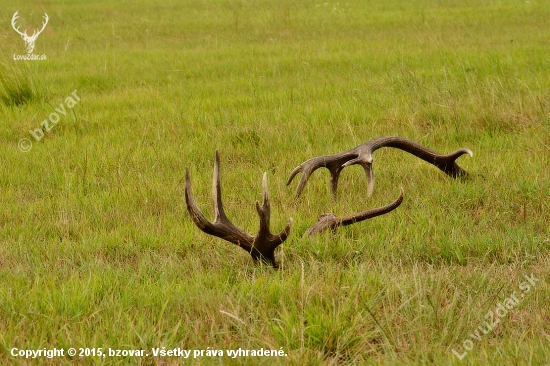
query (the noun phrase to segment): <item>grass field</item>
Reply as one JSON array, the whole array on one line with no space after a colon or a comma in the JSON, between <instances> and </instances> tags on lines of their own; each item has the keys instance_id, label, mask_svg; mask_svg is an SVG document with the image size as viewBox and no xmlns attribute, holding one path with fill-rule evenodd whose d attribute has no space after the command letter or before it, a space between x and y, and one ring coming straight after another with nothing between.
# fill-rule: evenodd
<instances>
[{"instance_id":1,"label":"grass field","mask_svg":"<svg viewBox=\"0 0 550 366\"><path fill-rule=\"evenodd\" d=\"M0 343L0 364L227 365L550 365L550 3L537 0L469 1L421 0L325 2L314 1L144 0L129 2L61 0L26 2L6 0L0 6ZM201 232L191 221L183 199L185 166L190 169L195 197L207 216L211 217L211 179L215 149L220 151L223 198L228 216L238 226L254 235L259 224L254 202L261 199L261 176L267 171L272 203L272 231L280 231L290 216L295 220L291 235L276 253L281 269L255 265L245 250ZM291 169L311 157L336 153L383 135L404 136L445 154L465 146L475 153L457 161L469 174L465 180L453 180L432 166L402 151L384 148L375 153L375 194L367 198L364 172L357 165L343 171L336 201L331 200L326 169L315 172L298 201L293 198L297 182L285 185ZM393 202L403 187L404 204L389 214L310 239L301 235L325 211L341 216ZM15 357L12 350L71 348L146 350L145 357ZM39 26L46 12L50 23L36 41L35 55L47 54L47 61L13 61L13 55L26 54L24 40L10 27L11 16L18 10L22 29ZM203 357L154 357L152 348L205 350ZM284 350L285 357L230 357L226 350ZM46 130L41 123L62 106L75 90L80 100ZM29 152L19 150L23 138L33 143ZM504 311L502 306L514 295L519 301ZM223 350L224 356L206 356L206 350ZM484 332L492 314L497 314L491 331ZM29 131L44 135L38 142Z\"/></svg>"}]
</instances>

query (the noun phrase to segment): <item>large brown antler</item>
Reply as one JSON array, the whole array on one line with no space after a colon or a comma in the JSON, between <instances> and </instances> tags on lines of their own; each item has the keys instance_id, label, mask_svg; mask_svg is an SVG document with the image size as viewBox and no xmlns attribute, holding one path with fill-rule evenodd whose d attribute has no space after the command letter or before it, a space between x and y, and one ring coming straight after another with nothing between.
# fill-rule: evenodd
<instances>
[{"instance_id":1,"label":"large brown antler","mask_svg":"<svg viewBox=\"0 0 550 366\"><path fill-rule=\"evenodd\" d=\"M327 213L320 215L318 222L313 225L306 231L304 235L313 236L328 229L333 230L340 226L346 226L385 214L399 207L403 200L403 191L402 189L400 196L393 202L388 205L364 211L342 218L337 218L333 213Z\"/></svg>"},{"instance_id":2,"label":"large brown antler","mask_svg":"<svg viewBox=\"0 0 550 366\"><path fill-rule=\"evenodd\" d=\"M364 168L366 174L368 186L367 191L368 196L371 196L374 186L374 176L372 166L373 158L372 156L373 152L382 147L394 147L408 152L434 165L453 178L464 176L466 172L456 164L455 160L464 154L473 155L472 151L466 148L462 148L448 155L444 155L423 146L418 143L400 137L393 136L381 137L370 140L350 150L337 154L312 158L302 163L292 171L286 185L289 185L298 173L303 173L296 191L296 198L298 198L303 190L308 179L313 172L319 168L324 167L330 171L330 184L332 196L335 196L337 190L339 175L344 168L351 165L358 164Z\"/></svg>"},{"instance_id":3,"label":"large brown antler","mask_svg":"<svg viewBox=\"0 0 550 366\"><path fill-rule=\"evenodd\" d=\"M221 199L221 192L219 170L219 154L216 150L213 180L213 206L215 218L215 222L209 222L200 210L197 205L192 194L190 176L188 168L186 166L186 174L185 197L188 210L194 223L205 233L221 238L237 245L250 253L254 261L261 260L266 263L271 264L274 268L278 268L274 253L275 249L286 240L290 232L292 224L292 218L290 218L284 230L274 236L270 231L270 205L267 184L267 176L264 172L262 183L263 197L263 202L261 206L256 201L256 209L260 218L260 226L257 235L253 236L241 230L232 224L226 216Z\"/></svg>"}]
</instances>

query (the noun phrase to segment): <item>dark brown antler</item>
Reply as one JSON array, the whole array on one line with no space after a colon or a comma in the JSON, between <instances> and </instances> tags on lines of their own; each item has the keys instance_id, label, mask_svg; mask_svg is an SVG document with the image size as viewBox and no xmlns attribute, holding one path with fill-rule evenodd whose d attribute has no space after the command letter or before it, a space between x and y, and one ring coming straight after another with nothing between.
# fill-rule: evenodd
<instances>
[{"instance_id":1,"label":"dark brown antler","mask_svg":"<svg viewBox=\"0 0 550 366\"><path fill-rule=\"evenodd\" d=\"M290 218L284 230L274 236L270 231L270 205L267 184L267 176L264 172L262 183L263 197L263 202L261 206L256 201L256 209L260 218L260 227L256 236L253 236L241 230L232 224L226 216L222 205L219 169L219 154L216 150L213 180L213 206L215 218L215 222L209 222L200 210L197 205L192 194L190 176L188 168L186 166L186 174L185 197L188 210L194 223L205 233L221 238L237 245L250 253L254 261L261 260L266 263L271 264L274 268L278 268L274 253L275 249L286 240L290 232L292 224L292 218Z\"/></svg>"},{"instance_id":2,"label":"dark brown antler","mask_svg":"<svg viewBox=\"0 0 550 366\"><path fill-rule=\"evenodd\" d=\"M319 218L318 222L310 227L304 235L313 236L328 229L333 230L340 226L346 226L352 224L385 214L399 207L403 200L403 191L402 189L400 196L393 202L385 206L363 211L356 214L344 217L339 219L334 214L330 213L322 214Z\"/></svg>"},{"instance_id":3,"label":"dark brown antler","mask_svg":"<svg viewBox=\"0 0 550 366\"><path fill-rule=\"evenodd\" d=\"M368 187L367 192L368 196L371 196L374 186L374 176L372 166L373 158L372 156L373 152L382 147L394 147L408 152L434 165L453 178L464 176L466 172L456 164L455 160L464 154L468 154L474 156L470 149L462 148L448 155L443 155L419 144L401 137L391 136L387 137L381 137L370 140L348 151L337 154L312 158L302 163L292 171L286 185L289 185L298 173L303 173L296 191L296 198L298 198L303 190L308 179L313 172L319 168L324 167L330 171L330 183L332 196L335 196L337 190L339 175L344 168L351 165L358 164L364 168L367 178Z\"/></svg>"}]
</instances>

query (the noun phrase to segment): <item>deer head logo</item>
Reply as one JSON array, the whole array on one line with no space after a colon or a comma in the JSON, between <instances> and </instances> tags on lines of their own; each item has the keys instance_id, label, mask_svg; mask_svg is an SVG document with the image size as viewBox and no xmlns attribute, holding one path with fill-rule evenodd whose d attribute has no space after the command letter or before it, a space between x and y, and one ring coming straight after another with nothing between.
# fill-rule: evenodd
<instances>
[{"instance_id":1,"label":"deer head logo","mask_svg":"<svg viewBox=\"0 0 550 366\"><path fill-rule=\"evenodd\" d=\"M13 15L11 23L13 28L17 33L21 35L21 36L25 42L25 46L28 54L32 53L34 49L36 39L45 28L48 22L48 16L45 12L44 21L42 27L38 32L36 29L30 37L26 32L26 29L23 33L19 30L19 26L17 26L16 21L18 17L18 10Z\"/></svg>"}]
</instances>

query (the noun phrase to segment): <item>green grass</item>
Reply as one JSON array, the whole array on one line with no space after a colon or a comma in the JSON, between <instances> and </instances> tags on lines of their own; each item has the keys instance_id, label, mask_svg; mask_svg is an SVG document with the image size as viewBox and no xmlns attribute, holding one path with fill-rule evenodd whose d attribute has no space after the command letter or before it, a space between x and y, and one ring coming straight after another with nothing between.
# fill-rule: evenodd
<instances>
[{"instance_id":1,"label":"green grass","mask_svg":"<svg viewBox=\"0 0 550 366\"><path fill-rule=\"evenodd\" d=\"M298 2L177 0L128 2L53 1L32 6L9 0L2 3L6 19L19 9L23 28L39 22L46 11L50 24L36 41L35 54L47 54L47 61L13 61L12 54L25 54L24 41L7 25L0 32L0 208L0 364L152 364L165 365L184 364L184 359L151 356L151 347L194 349L284 349L287 358L198 358L192 364L266 365L409 364L541 365L549 363L550 186L550 5L542 1L474 1ZM249 255L232 244L202 233L189 218L183 199L184 170L189 167L198 204L210 218L211 180L215 149L220 151L223 198L228 216L236 225L253 234L259 222L253 203L261 198L261 176L267 171L272 204L272 231L280 231L290 216L295 220L292 234L276 253L282 269L254 265ZM284 186L293 167L314 156L337 153L382 135L401 135L445 154L465 146L475 153L457 161L469 174L466 180L452 180L434 167L401 151L385 148L374 153L376 184L373 196L367 199L363 169L354 166L343 171L337 201L331 201L326 170L314 173L299 200L292 199L297 182ZM389 203L397 197L402 186L405 202L390 214L309 239L301 235L325 211L341 216ZM451 350L463 351L463 343L485 320L485 315L518 289L524 274L541 279L516 307L460 361ZM9 355L13 347L25 349L97 347L119 349L146 349L150 357L21 359ZM37 142L30 134L77 88L81 101ZM17 146L21 138L31 139L32 149L24 154Z\"/></svg>"},{"instance_id":2,"label":"green grass","mask_svg":"<svg viewBox=\"0 0 550 366\"><path fill-rule=\"evenodd\" d=\"M24 63L16 64L10 63L4 65L0 64L0 102L7 106L18 106L29 103L38 98L38 93L31 79L32 72Z\"/></svg>"}]
</instances>

